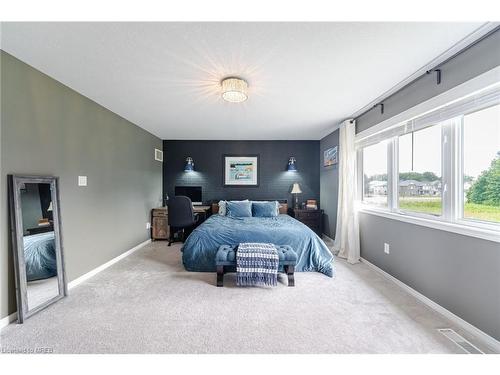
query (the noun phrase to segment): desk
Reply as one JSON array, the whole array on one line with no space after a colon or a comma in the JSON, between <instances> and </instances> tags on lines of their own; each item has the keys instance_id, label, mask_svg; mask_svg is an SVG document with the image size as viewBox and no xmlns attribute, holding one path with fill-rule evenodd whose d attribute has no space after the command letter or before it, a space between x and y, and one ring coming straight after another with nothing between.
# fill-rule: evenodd
<instances>
[{"instance_id":1,"label":"desk","mask_svg":"<svg viewBox=\"0 0 500 375\"><path fill-rule=\"evenodd\" d=\"M151 215L151 237L153 241L159 239L168 239L170 235L170 230L168 220L168 207L160 207L152 209ZM195 205L197 206L193 206L193 213L200 215L200 219L197 221L197 225L201 224L210 215L211 211L211 206L199 205L201 206Z\"/></svg>"},{"instance_id":2,"label":"desk","mask_svg":"<svg viewBox=\"0 0 500 375\"><path fill-rule=\"evenodd\" d=\"M199 205L193 205L193 212L196 213L200 213L205 214L205 215L209 213L211 209L211 206Z\"/></svg>"}]
</instances>

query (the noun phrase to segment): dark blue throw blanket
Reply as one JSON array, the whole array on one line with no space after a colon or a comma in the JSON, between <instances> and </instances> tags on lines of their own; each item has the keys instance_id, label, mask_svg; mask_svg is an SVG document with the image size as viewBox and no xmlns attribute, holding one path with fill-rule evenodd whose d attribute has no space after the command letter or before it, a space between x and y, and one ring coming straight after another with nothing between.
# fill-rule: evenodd
<instances>
[{"instance_id":1,"label":"dark blue throw blanket","mask_svg":"<svg viewBox=\"0 0 500 375\"><path fill-rule=\"evenodd\" d=\"M277 286L277 276L279 260L277 249L273 244L259 243L240 243L236 252L237 278L237 286L254 286L256 285Z\"/></svg>"},{"instance_id":2,"label":"dark blue throw blanket","mask_svg":"<svg viewBox=\"0 0 500 375\"><path fill-rule=\"evenodd\" d=\"M182 257L184 266L188 271L203 272L215 272L215 256L219 247L225 244L235 246L241 243L249 242L270 243L284 245L290 245L297 254L297 264L294 271L317 271L331 277L333 276L333 256L325 244L312 230L302 223L287 215L280 215L276 217L256 217L234 218L214 214L192 232L184 244Z\"/></svg>"}]
</instances>

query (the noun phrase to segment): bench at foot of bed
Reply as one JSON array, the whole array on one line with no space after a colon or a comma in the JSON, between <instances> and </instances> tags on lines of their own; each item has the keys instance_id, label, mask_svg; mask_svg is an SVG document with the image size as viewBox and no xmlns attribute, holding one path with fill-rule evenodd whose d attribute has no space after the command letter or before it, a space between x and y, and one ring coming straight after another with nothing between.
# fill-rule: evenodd
<instances>
[{"instance_id":1,"label":"bench at foot of bed","mask_svg":"<svg viewBox=\"0 0 500 375\"><path fill-rule=\"evenodd\" d=\"M234 272L236 265L236 246L226 245L221 245L216 254L217 285L217 287L222 287L223 285L224 274L230 272ZM295 286L294 277L294 272L297 261L297 256L294 250L289 245L274 245L278 251L279 261L279 269L282 269L287 276L288 280L288 286L291 287Z\"/></svg>"}]
</instances>

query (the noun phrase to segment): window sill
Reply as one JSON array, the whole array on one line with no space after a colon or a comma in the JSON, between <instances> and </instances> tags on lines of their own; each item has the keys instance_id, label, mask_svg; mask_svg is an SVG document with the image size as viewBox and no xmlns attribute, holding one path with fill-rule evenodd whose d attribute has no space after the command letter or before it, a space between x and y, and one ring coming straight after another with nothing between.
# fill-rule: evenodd
<instances>
[{"instance_id":1,"label":"window sill","mask_svg":"<svg viewBox=\"0 0 500 375\"><path fill-rule=\"evenodd\" d=\"M386 210L364 207L359 209L359 212L404 222L422 226L434 229L447 231L471 237L473 237L500 243L500 231L494 229L482 228L476 226L452 223L434 219L396 213Z\"/></svg>"}]
</instances>

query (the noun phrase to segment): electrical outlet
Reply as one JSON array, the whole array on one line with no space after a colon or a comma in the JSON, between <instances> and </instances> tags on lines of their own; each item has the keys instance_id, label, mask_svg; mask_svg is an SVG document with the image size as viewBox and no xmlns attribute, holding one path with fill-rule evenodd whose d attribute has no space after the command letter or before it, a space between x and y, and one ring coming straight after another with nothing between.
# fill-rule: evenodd
<instances>
[{"instance_id":1,"label":"electrical outlet","mask_svg":"<svg viewBox=\"0 0 500 375\"><path fill-rule=\"evenodd\" d=\"M388 243L384 243L384 253L386 254L390 254L390 245Z\"/></svg>"},{"instance_id":2,"label":"electrical outlet","mask_svg":"<svg viewBox=\"0 0 500 375\"><path fill-rule=\"evenodd\" d=\"M150 222L147 222L146 225L146 229L150 229L151 227L151 226Z\"/></svg>"}]
</instances>

